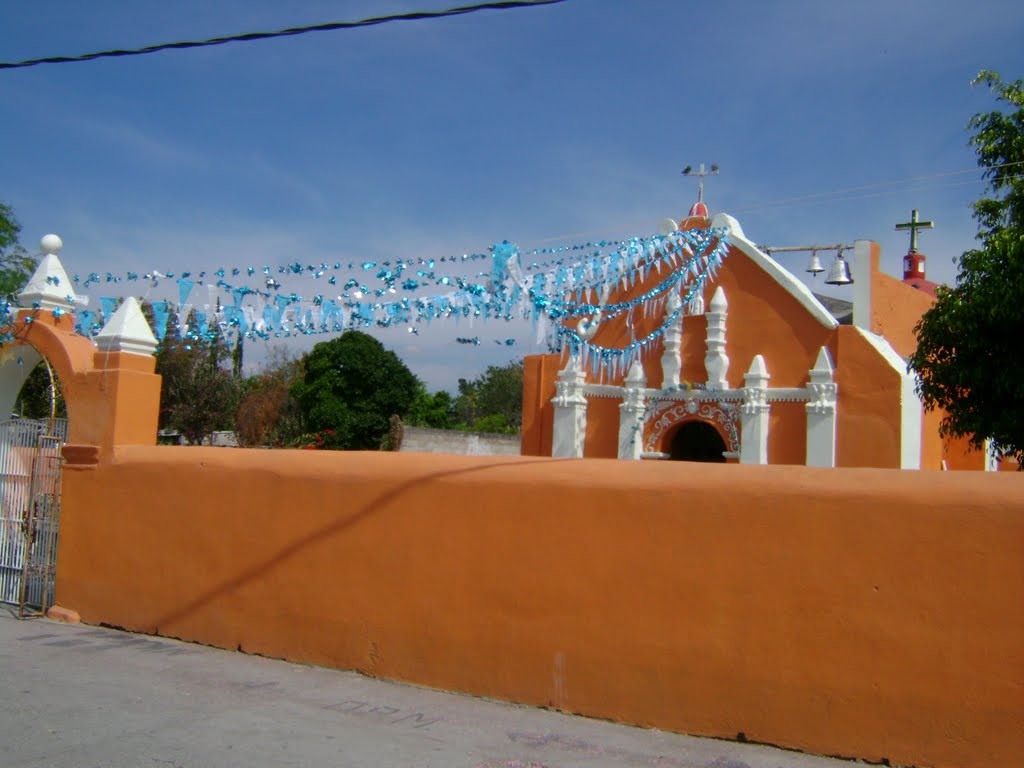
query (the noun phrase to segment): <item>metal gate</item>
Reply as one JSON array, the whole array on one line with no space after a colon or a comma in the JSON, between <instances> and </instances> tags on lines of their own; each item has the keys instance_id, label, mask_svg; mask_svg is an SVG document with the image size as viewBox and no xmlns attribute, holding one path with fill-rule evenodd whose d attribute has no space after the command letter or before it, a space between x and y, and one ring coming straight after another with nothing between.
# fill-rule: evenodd
<instances>
[{"instance_id":1,"label":"metal gate","mask_svg":"<svg viewBox=\"0 0 1024 768\"><path fill-rule=\"evenodd\" d=\"M60 507L61 449L66 440L67 421L63 419L39 421L24 419L14 419L0 424L0 602L16 605L20 616L45 611L52 605Z\"/></svg>"}]
</instances>

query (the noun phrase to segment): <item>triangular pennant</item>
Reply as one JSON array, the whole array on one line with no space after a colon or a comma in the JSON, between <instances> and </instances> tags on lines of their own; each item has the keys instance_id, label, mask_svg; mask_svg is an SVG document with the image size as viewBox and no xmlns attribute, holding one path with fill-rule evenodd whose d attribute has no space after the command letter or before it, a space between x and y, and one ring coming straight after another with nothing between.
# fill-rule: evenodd
<instances>
[{"instance_id":1,"label":"triangular pennant","mask_svg":"<svg viewBox=\"0 0 1024 768\"><path fill-rule=\"evenodd\" d=\"M87 337L91 337L94 323L94 312L87 310L82 310L77 313L78 322L75 328L75 332Z\"/></svg>"},{"instance_id":2,"label":"triangular pennant","mask_svg":"<svg viewBox=\"0 0 1024 768\"><path fill-rule=\"evenodd\" d=\"M179 289L179 304L183 305L187 302L192 290L194 286L194 282L186 279L178 279L177 281Z\"/></svg>"},{"instance_id":3,"label":"triangular pennant","mask_svg":"<svg viewBox=\"0 0 1024 768\"><path fill-rule=\"evenodd\" d=\"M100 297L101 312L104 322L110 318L116 310L120 300L115 297Z\"/></svg>"},{"instance_id":4,"label":"triangular pennant","mask_svg":"<svg viewBox=\"0 0 1024 768\"><path fill-rule=\"evenodd\" d=\"M157 301L151 303L154 317L154 334L161 343L166 335L168 321L170 316L169 304L165 301Z\"/></svg>"}]
</instances>

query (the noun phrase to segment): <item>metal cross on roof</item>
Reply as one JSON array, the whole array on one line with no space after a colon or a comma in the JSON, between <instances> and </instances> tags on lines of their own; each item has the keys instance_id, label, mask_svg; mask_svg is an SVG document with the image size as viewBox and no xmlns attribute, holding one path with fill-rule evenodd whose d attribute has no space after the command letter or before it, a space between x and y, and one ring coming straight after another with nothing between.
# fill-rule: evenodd
<instances>
[{"instance_id":1,"label":"metal cross on roof","mask_svg":"<svg viewBox=\"0 0 1024 768\"><path fill-rule=\"evenodd\" d=\"M897 231L904 230L910 230L911 234L911 241L909 253L917 253L917 229L929 229L934 228L934 221L918 221L918 209L913 209L910 222L899 223L894 226Z\"/></svg>"}]
</instances>

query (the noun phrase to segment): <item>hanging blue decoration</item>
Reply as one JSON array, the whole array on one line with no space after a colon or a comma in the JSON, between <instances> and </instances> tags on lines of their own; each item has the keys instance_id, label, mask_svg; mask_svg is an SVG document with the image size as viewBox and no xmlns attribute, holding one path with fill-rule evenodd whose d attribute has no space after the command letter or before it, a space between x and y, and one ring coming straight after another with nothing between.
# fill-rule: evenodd
<instances>
[{"instance_id":1,"label":"hanging blue decoration","mask_svg":"<svg viewBox=\"0 0 1024 768\"><path fill-rule=\"evenodd\" d=\"M77 323L75 327L75 332L87 337L91 337L94 325L94 312L87 310L79 310L76 314Z\"/></svg>"},{"instance_id":2,"label":"hanging blue decoration","mask_svg":"<svg viewBox=\"0 0 1024 768\"><path fill-rule=\"evenodd\" d=\"M177 281L179 292L179 303L182 305L186 304L194 286L194 282L180 277Z\"/></svg>"},{"instance_id":3,"label":"hanging blue decoration","mask_svg":"<svg viewBox=\"0 0 1024 768\"><path fill-rule=\"evenodd\" d=\"M551 350L569 352L597 375L619 375L656 345L683 309L665 310L666 297L675 293L685 306L712 278L729 248L725 230L699 229L645 238L589 242L535 249L524 255L507 239L490 247L488 254L470 253L450 257L355 261L346 267L362 275L363 283L349 275L327 275L346 266L341 262L306 265L295 259L284 265L179 272L179 305L153 301L155 332L162 342L170 315L176 314L190 339L201 333L224 333L231 327L247 338L286 338L375 327L412 326L437 319L492 320L532 319L538 328L538 342L546 341ZM210 305L217 290L229 294L231 311L216 301L222 312L219 322L202 312L197 330L183 326L192 306L187 303L194 287L191 275L214 275L219 279L210 287ZM608 348L594 342L602 325L618 318L635 332L622 348ZM454 275L435 271L437 265L483 263L476 274ZM317 290L290 292L286 281L323 278ZM640 285L646 286L641 294L611 303L607 299ZM174 279L174 274L153 271L143 276L156 287L160 279ZM100 299L102 312L108 317L116 307L116 299ZM635 333L638 323L647 329L655 316L663 321L638 338ZM249 277L260 281L259 289L236 283ZM340 294L323 296L323 285L341 288ZM479 346L479 337L459 337L458 342ZM100 282L98 273L90 273L84 285ZM108 273L107 282L119 282L122 278ZM138 280L138 273L128 272L126 281ZM514 338L495 343L514 346Z\"/></svg>"},{"instance_id":4,"label":"hanging blue decoration","mask_svg":"<svg viewBox=\"0 0 1024 768\"><path fill-rule=\"evenodd\" d=\"M110 318L114 313L119 304L120 299L116 297L102 297L100 300L101 312L104 322L109 321Z\"/></svg>"},{"instance_id":5,"label":"hanging blue decoration","mask_svg":"<svg viewBox=\"0 0 1024 768\"><path fill-rule=\"evenodd\" d=\"M166 335L168 322L170 315L169 305L167 301L153 301L151 305L153 312L155 328L153 329L158 342L162 342Z\"/></svg>"}]
</instances>

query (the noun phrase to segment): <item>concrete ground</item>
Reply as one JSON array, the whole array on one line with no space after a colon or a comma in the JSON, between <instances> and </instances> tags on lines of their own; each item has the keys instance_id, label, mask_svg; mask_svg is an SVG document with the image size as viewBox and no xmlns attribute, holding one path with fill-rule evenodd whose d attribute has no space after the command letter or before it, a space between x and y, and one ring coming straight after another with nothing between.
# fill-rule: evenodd
<instances>
[{"instance_id":1,"label":"concrete ground","mask_svg":"<svg viewBox=\"0 0 1024 768\"><path fill-rule=\"evenodd\" d=\"M446 768L540 768L626 766L642 768L850 768L852 763L766 747L664 733L372 679L357 674L300 665L169 640L80 625L66 625L44 619L18 620L0 605L0 763L6 768L252 768L263 766L343 767L408 766Z\"/></svg>"}]
</instances>

